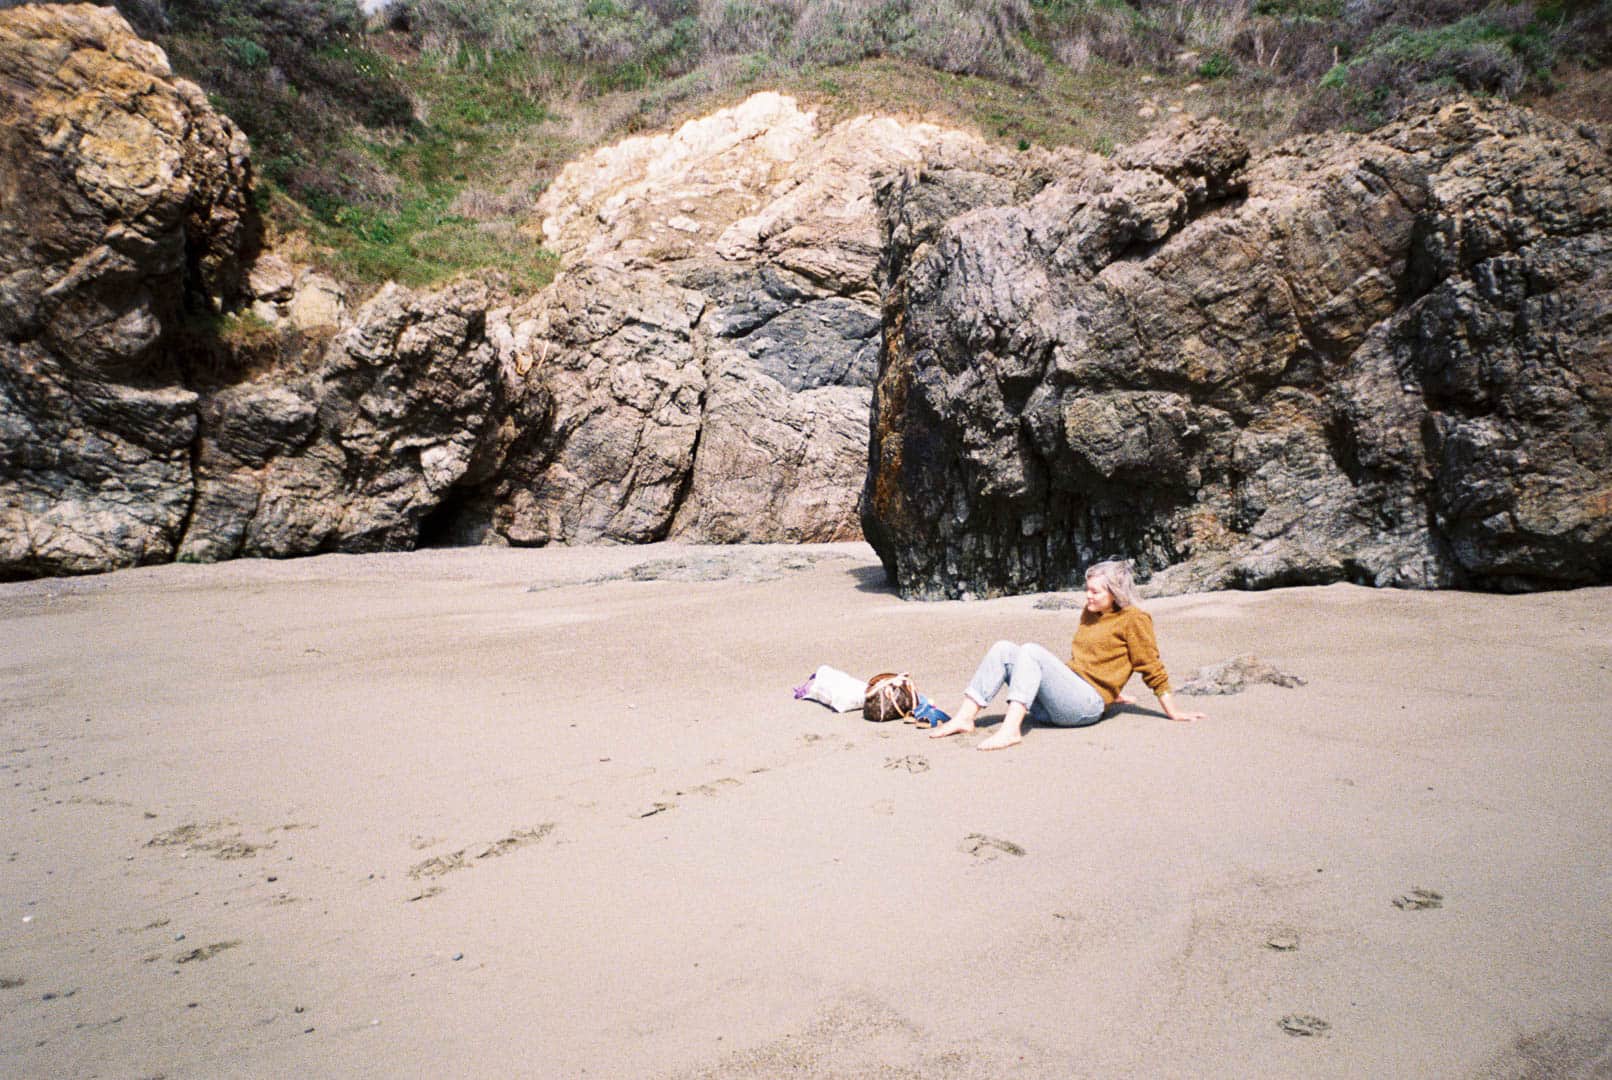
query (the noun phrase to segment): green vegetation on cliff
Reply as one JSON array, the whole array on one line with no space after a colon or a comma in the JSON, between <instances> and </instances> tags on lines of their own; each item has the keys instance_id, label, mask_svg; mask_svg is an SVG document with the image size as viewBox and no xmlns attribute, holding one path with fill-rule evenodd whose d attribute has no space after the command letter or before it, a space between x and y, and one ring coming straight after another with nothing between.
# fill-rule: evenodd
<instances>
[{"instance_id":1,"label":"green vegetation on cliff","mask_svg":"<svg viewBox=\"0 0 1612 1080\"><path fill-rule=\"evenodd\" d=\"M1454 90L1550 103L1560 87L1561 108L1603 119L1612 0L1477 3L1461 0L853 0L400 0L367 16L350 0L116 0L136 28L166 48L177 71L199 82L252 139L266 215L278 232L307 238L316 257L351 281L430 284L467 271L499 271L516 292L541 287L553 270L528 217L536 196L562 162L594 145L725 105L754 90L781 87L833 118L876 109L968 126L1013 146L1076 144L1107 153L1174 111L1219 113L1261 143L1296 131L1370 128L1391 119L1412 101Z\"/></svg>"}]
</instances>

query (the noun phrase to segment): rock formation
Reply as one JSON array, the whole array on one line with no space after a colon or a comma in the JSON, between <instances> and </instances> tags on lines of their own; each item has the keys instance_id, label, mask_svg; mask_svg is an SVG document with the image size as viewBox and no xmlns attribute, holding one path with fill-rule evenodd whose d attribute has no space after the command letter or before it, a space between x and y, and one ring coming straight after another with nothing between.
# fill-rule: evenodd
<instances>
[{"instance_id":1,"label":"rock formation","mask_svg":"<svg viewBox=\"0 0 1612 1080\"><path fill-rule=\"evenodd\" d=\"M1460 102L1433 108L1370 135L1307 136L1251 161L1235 132L1216 122L1182 123L1108 160L1087 156L1029 198L1013 197L969 168L917 168L883 186L880 197L888 241L884 328L864 512L865 531L906 596L965 596L1076 587L1082 567L1101 556L1132 557L1158 592L1345 581L1408 587L1537 588L1612 580L1612 268L1612 166L1595 135L1510 107Z\"/></svg>"},{"instance_id":2,"label":"rock formation","mask_svg":"<svg viewBox=\"0 0 1612 1080\"><path fill-rule=\"evenodd\" d=\"M270 258L256 260L246 139L191 83L174 78L161 51L137 38L112 9L62 5L0 11L0 542L0 579L98 571L159 561L412 547L453 490L485 483L524 427L540 428L548 400L518 379L509 328L499 323L486 288L469 283L426 297L389 286L348 321L334 283ZM309 332L286 337L291 355L259 359L194 326L221 308L250 303L260 316Z\"/></svg>"},{"instance_id":3,"label":"rock formation","mask_svg":"<svg viewBox=\"0 0 1612 1080\"><path fill-rule=\"evenodd\" d=\"M546 191L536 215L562 266L554 285L513 310L477 282L420 295L391 285L355 309L333 281L259 251L246 140L110 8L24 6L0 11L0 578L89 572L158 561L406 548L425 542L818 541L868 535L906 595L949 596L1067 588L1097 555L1130 555L1159 591L1353 580L1379 585L1526 588L1612 580L1612 316L1608 309L1612 170L1597 138L1518 109L1461 103L1428 110L1369 136L1304 137L1253 160L1236 133L1214 121L1181 124L1107 159L1072 151L1013 153L935 126L864 117L823 130L790 99L768 93L664 135L631 139L571 164Z\"/></svg>"},{"instance_id":4,"label":"rock formation","mask_svg":"<svg viewBox=\"0 0 1612 1080\"><path fill-rule=\"evenodd\" d=\"M429 519L457 487L475 487L494 473L522 427L541 427L547 399L527 390L485 332L489 297L484 286L468 283L424 296L390 285L358 311L355 323L330 340L311 373L240 381L205 395L199 403L200 434L194 465L193 510L177 556L206 561L243 556L291 556L326 551L408 550L416 546Z\"/></svg>"},{"instance_id":5,"label":"rock formation","mask_svg":"<svg viewBox=\"0 0 1612 1080\"><path fill-rule=\"evenodd\" d=\"M0 576L87 571L170 558L188 515L190 452L196 433L195 395L182 387L169 342L187 308L211 308L235 292L249 235L246 140L234 125L211 109L198 86L172 77L161 50L135 37L111 8L19 7L0 13Z\"/></svg>"},{"instance_id":6,"label":"rock formation","mask_svg":"<svg viewBox=\"0 0 1612 1080\"><path fill-rule=\"evenodd\" d=\"M507 542L828 540L855 536L879 323L876 276L881 240L872 184L882 170L979 147L962 134L866 117L824 132L789 99L766 93L667 135L628 140L571 165L551 186L538 211L564 269L553 286L513 313L476 284L420 296L392 286L354 312L335 282L257 249L246 140L111 9L52 5L0 11L0 71L7 108L0 126L0 273L6 336L0 347L0 577L86 572L159 561L414 547L420 541ZM219 311L245 311L274 328L272 348L232 345L204 322Z\"/></svg>"},{"instance_id":7,"label":"rock formation","mask_svg":"<svg viewBox=\"0 0 1612 1080\"><path fill-rule=\"evenodd\" d=\"M873 195L874 178L893 168L979 150L976 140L932 126L863 117L824 131L788 97L765 93L667 134L626 140L567 166L538 204L546 244L561 256L562 269L551 288L512 315L525 347L523 366L554 401L550 430L512 457L492 492L492 529L514 543L644 541L669 537L692 542L821 541L860 537L857 500L865 470L869 406L879 335L877 279L881 235Z\"/></svg>"}]
</instances>

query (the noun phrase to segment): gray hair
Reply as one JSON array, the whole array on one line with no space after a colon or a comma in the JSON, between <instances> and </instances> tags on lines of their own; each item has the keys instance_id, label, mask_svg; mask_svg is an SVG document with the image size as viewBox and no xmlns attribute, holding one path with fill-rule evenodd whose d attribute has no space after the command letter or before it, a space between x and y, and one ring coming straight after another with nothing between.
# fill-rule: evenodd
<instances>
[{"instance_id":1,"label":"gray hair","mask_svg":"<svg viewBox=\"0 0 1612 1080\"><path fill-rule=\"evenodd\" d=\"M1085 570L1085 579L1088 584L1095 582L1108 590L1113 597L1116 610L1140 605L1140 601L1129 561L1113 559L1097 563Z\"/></svg>"}]
</instances>

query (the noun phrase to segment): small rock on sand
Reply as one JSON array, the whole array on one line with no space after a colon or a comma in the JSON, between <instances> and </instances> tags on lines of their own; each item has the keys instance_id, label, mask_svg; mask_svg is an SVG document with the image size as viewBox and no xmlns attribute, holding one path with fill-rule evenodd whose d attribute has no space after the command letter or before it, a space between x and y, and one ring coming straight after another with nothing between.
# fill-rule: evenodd
<instances>
[{"instance_id":1,"label":"small rock on sand","mask_svg":"<svg viewBox=\"0 0 1612 1080\"><path fill-rule=\"evenodd\" d=\"M1263 683L1289 688L1306 685L1303 678L1280 670L1253 655L1246 655L1198 669L1179 686L1177 692L1184 695L1229 695L1238 693L1250 686Z\"/></svg>"}]
</instances>

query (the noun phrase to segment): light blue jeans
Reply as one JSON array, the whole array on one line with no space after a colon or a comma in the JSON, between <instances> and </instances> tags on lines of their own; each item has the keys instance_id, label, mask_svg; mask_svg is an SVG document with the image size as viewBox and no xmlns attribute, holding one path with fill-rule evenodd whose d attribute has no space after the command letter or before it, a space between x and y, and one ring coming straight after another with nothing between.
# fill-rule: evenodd
<instances>
[{"instance_id":1,"label":"light blue jeans","mask_svg":"<svg viewBox=\"0 0 1612 1080\"><path fill-rule=\"evenodd\" d=\"M1037 722L1065 727L1089 726L1102 718L1106 705L1096 690L1050 651L1034 643L1016 644L1000 640L987 652L965 692L969 698L982 707L986 706L1005 684L1008 688L1007 701L1026 705L1031 718Z\"/></svg>"}]
</instances>

